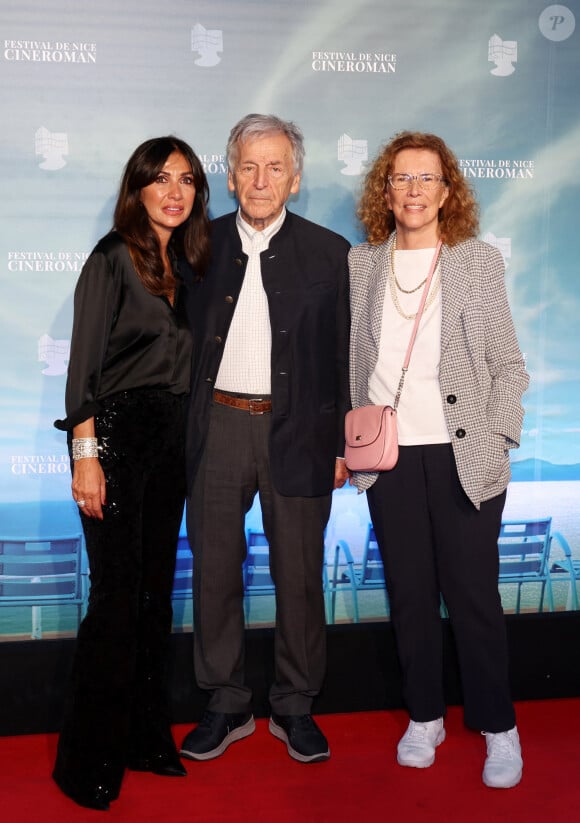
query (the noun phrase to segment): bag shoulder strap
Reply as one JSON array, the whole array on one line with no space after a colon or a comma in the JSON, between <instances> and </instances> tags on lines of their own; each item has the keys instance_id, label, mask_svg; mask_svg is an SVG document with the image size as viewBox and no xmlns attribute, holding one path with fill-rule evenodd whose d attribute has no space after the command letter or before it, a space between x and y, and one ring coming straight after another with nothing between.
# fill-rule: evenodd
<instances>
[{"instance_id":1,"label":"bag shoulder strap","mask_svg":"<svg viewBox=\"0 0 580 823\"><path fill-rule=\"evenodd\" d=\"M437 263L442 244L441 238L437 243L421 298L420 304L416 314L410 340L407 349L402 369L402 372L394 402L393 407L396 411L399 402L406 374L410 361L412 352L420 321L428 294L433 276Z\"/></svg>"}]
</instances>

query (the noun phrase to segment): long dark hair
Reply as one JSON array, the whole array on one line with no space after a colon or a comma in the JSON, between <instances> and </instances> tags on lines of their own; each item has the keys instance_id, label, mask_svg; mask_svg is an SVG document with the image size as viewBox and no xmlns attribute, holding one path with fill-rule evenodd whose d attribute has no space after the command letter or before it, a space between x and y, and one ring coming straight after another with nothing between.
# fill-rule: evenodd
<instances>
[{"instance_id":1,"label":"long dark hair","mask_svg":"<svg viewBox=\"0 0 580 823\"><path fill-rule=\"evenodd\" d=\"M187 220L173 231L168 248L169 253L175 258L184 257L198 277L203 277L209 260L210 249L208 208L209 188L200 160L188 144L173 135L146 140L133 152L124 170L114 214L114 226L128 245L137 272L146 289L154 295L169 294L176 284L164 277L164 268L158 238L150 223L147 212L141 201L141 190L152 183L163 168L168 157L174 152L179 152L191 166L196 191L193 208Z\"/></svg>"}]
</instances>

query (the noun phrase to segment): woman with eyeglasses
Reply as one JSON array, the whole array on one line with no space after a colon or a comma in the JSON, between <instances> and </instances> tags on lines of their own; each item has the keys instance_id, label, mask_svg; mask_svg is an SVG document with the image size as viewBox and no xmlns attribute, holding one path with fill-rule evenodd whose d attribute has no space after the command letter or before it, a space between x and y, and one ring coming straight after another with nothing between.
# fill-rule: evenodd
<instances>
[{"instance_id":1,"label":"woman with eyeglasses","mask_svg":"<svg viewBox=\"0 0 580 823\"><path fill-rule=\"evenodd\" d=\"M504 283L504 264L500 251L476 239L479 208L454 155L439 136L402 131L383 148L367 175L358 212L368 240L350 251L352 328L351 333L351 390L353 407L393 404L415 318L431 264L435 265L397 410L400 455L392 471L354 473L352 482L367 494L371 516L384 561L393 624L403 677L403 692L411 723L398 744L397 759L401 766L424 768L433 765L436 749L445 739L441 607L442 595L454 633L462 680L465 724L485 734L487 749L482 781L497 789L515 786L521 779L523 763L508 679L508 657L505 624L498 588L498 537L510 474L509 450L518 446L523 416L521 399L529 380L515 334Z\"/></svg>"}]
</instances>

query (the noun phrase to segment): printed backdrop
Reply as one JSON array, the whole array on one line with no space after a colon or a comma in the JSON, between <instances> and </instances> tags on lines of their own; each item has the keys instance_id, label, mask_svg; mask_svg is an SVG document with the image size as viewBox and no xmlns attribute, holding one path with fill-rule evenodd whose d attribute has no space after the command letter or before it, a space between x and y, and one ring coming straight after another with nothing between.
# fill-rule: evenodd
<instances>
[{"instance_id":1,"label":"printed backdrop","mask_svg":"<svg viewBox=\"0 0 580 823\"><path fill-rule=\"evenodd\" d=\"M578 1L553 6L539 0L490 0L478 4L455 0L171 0L99 0L32 0L22 3L0 0L0 158L3 195L0 202L0 536L41 537L78 528L78 515L69 495L70 475L64 437L51 426L62 415L75 281L92 246L108 230L121 171L133 148L149 137L173 132L189 142L203 159L211 187L211 212L215 217L235 207L226 187L225 144L230 127L248 111L271 112L296 121L304 131L307 151L302 190L290 208L345 235L353 244L363 239L353 213L365 169L383 143L402 128L438 132L452 147L480 199L482 238L500 248L507 264L506 278L519 337L531 376L521 448L515 454L506 517L550 516L580 559L580 473L578 327L580 285L576 238L580 203L580 45ZM365 498L348 489L336 494L328 536L346 540L359 558L368 521ZM253 526L260 521L256 506L247 521Z\"/></svg>"}]
</instances>

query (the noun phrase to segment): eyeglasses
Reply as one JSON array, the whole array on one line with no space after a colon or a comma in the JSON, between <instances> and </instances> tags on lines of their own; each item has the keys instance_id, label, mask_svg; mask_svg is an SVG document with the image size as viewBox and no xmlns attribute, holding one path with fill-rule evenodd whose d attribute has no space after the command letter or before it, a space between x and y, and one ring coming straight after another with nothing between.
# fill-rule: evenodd
<instances>
[{"instance_id":1,"label":"eyeglasses","mask_svg":"<svg viewBox=\"0 0 580 823\"><path fill-rule=\"evenodd\" d=\"M442 183L447 182L442 174L430 173L409 174L403 173L396 173L388 176L388 182L394 190L405 190L410 188L415 180L420 188L426 190L432 190L436 188Z\"/></svg>"}]
</instances>

